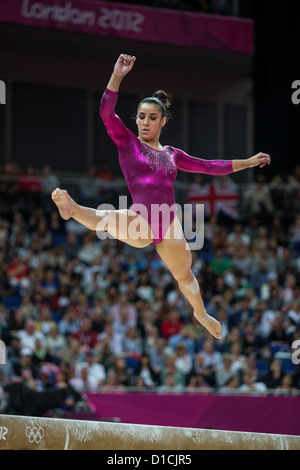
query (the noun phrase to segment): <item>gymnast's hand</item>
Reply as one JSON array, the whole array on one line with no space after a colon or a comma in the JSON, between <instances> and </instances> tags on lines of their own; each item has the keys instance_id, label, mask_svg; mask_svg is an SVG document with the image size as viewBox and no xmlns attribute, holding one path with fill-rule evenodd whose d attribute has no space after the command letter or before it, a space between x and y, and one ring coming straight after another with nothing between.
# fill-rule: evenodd
<instances>
[{"instance_id":1,"label":"gymnast's hand","mask_svg":"<svg viewBox=\"0 0 300 470\"><path fill-rule=\"evenodd\" d=\"M137 57L125 54L121 54L118 59L114 67L114 74L120 77L123 77L131 71L133 67Z\"/></svg>"},{"instance_id":2,"label":"gymnast's hand","mask_svg":"<svg viewBox=\"0 0 300 470\"><path fill-rule=\"evenodd\" d=\"M265 167L268 163L269 166L271 163L271 159L270 155L263 153L259 153L248 160L249 162L249 168L257 167L258 166L261 168Z\"/></svg>"}]
</instances>

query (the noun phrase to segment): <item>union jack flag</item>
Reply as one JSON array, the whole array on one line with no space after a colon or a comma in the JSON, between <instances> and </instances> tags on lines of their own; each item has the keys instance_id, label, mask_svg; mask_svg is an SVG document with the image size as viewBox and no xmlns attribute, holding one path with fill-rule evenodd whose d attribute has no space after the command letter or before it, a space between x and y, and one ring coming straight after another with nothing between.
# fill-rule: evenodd
<instances>
[{"instance_id":1,"label":"union jack flag","mask_svg":"<svg viewBox=\"0 0 300 470\"><path fill-rule=\"evenodd\" d=\"M196 204L204 204L205 210L205 215L210 216L222 213L234 219L239 219L239 194L237 184L231 183L211 184L206 184L202 185L196 184L191 185L188 195L188 203L193 204L194 206L194 214L197 214Z\"/></svg>"}]
</instances>

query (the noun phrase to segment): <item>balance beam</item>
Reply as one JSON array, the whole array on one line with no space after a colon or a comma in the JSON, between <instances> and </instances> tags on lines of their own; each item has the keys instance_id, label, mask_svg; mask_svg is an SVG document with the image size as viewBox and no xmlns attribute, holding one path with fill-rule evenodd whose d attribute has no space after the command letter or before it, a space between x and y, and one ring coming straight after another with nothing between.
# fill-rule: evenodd
<instances>
[{"instance_id":1,"label":"balance beam","mask_svg":"<svg viewBox=\"0 0 300 470\"><path fill-rule=\"evenodd\" d=\"M30 417L6 415L0 415L0 449L63 450L206 450L300 450L300 436L294 436L240 432L193 429L140 425L93 421L81 421L66 419Z\"/></svg>"}]
</instances>

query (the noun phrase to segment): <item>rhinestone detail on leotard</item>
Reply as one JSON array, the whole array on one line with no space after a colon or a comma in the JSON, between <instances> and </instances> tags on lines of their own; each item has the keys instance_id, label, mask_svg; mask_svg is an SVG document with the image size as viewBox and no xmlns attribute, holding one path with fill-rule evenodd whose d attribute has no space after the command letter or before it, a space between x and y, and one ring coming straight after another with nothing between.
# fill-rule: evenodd
<instances>
[{"instance_id":1,"label":"rhinestone detail on leotard","mask_svg":"<svg viewBox=\"0 0 300 470\"><path fill-rule=\"evenodd\" d=\"M166 174L168 173L172 174L177 170L172 153L169 149L166 149L165 152L157 151L142 143L142 147L141 154L146 160L150 168L155 171L164 170Z\"/></svg>"}]
</instances>

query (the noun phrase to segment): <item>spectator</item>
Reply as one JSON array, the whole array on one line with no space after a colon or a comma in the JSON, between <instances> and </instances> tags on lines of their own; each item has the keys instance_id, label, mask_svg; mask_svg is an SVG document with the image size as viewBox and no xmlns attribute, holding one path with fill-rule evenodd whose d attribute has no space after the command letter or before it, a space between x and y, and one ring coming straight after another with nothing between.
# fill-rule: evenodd
<instances>
[{"instance_id":1,"label":"spectator","mask_svg":"<svg viewBox=\"0 0 300 470\"><path fill-rule=\"evenodd\" d=\"M175 366L177 370L179 370L184 374L185 378L185 384L187 384L193 365L193 360L191 356L188 352L186 347L184 343L177 343L176 347L175 356L176 354L175 362Z\"/></svg>"},{"instance_id":2,"label":"spectator","mask_svg":"<svg viewBox=\"0 0 300 470\"><path fill-rule=\"evenodd\" d=\"M222 356L220 352L216 351L214 343L211 339L206 339L203 344L202 349L195 357L194 366L196 373L202 375L210 386L214 387L216 383L215 380L215 375L217 371L222 365Z\"/></svg>"},{"instance_id":3,"label":"spectator","mask_svg":"<svg viewBox=\"0 0 300 470\"><path fill-rule=\"evenodd\" d=\"M94 167L90 167L87 172L86 176L82 178L79 185L80 195L80 199L83 205L90 207L98 207L103 201L103 197L101 197L99 193L100 191L100 185L99 180L96 173L96 169Z\"/></svg>"},{"instance_id":4,"label":"spectator","mask_svg":"<svg viewBox=\"0 0 300 470\"><path fill-rule=\"evenodd\" d=\"M180 317L180 313L179 312L176 308L172 308L168 314L167 313L167 318L162 322L161 327L161 332L163 337L168 341L170 337L179 333L180 329L183 325L183 323Z\"/></svg>"},{"instance_id":5,"label":"spectator","mask_svg":"<svg viewBox=\"0 0 300 470\"><path fill-rule=\"evenodd\" d=\"M68 344L65 336L59 333L57 323L51 326L49 333L46 337L46 343L48 351L52 358L54 362L59 364L66 356L68 347Z\"/></svg>"},{"instance_id":6,"label":"spectator","mask_svg":"<svg viewBox=\"0 0 300 470\"><path fill-rule=\"evenodd\" d=\"M242 384L239 388L239 390L243 393L247 393L256 392L263 393L267 391L267 389L266 385L262 382L256 382L255 377L252 372L253 371L245 371L242 377Z\"/></svg>"},{"instance_id":7,"label":"spectator","mask_svg":"<svg viewBox=\"0 0 300 470\"><path fill-rule=\"evenodd\" d=\"M110 314L111 318L115 321L119 321L121 317L121 310L127 309L126 310L126 311L128 315L128 322L132 325L136 325L137 323L137 311L134 305L130 304L127 299L126 295L123 294L119 296L118 302L114 304L110 310Z\"/></svg>"},{"instance_id":8,"label":"spectator","mask_svg":"<svg viewBox=\"0 0 300 470\"><path fill-rule=\"evenodd\" d=\"M225 387L229 380L230 379L236 375L236 372L233 372L232 367L232 356L228 353L223 355L222 365L219 368L216 372L215 376L216 386L219 388Z\"/></svg>"},{"instance_id":9,"label":"spectator","mask_svg":"<svg viewBox=\"0 0 300 470\"><path fill-rule=\"evenodd\" d=\"M33 378L37 378L39 373L39 368L37 364L33 362L33 351L31 348L27 347L22 347L22 348L20 352L20 358L18 363L14 363L14 371L16 376L21 378L24 379Z\"/></svg>"},{"instance_id":10,"label":"spectator","mask_svg":"<svg viewBox=\"0 0 300 470\"><path fill-rule=\"evenodd\" d=\"M106 378L106 374L104 366L100 363L96 361L96 356L95 358L92 349L87 349L85 353L84 361L77 364L75 370L75 379L84 379L81 373L83 368L87 370L84 372L84 376L87 380L90 387L97 388L101 386L105 382Z\"/></svg>"},{"instance_id":11,"label":"spectator","mask_svg":"<svg viewBox=\"0 0 300 470\"><path fill-rule=\"evenodd\" d=\"M40 340L42 345L45 346L46 344L45 338L42 332L36 330L36 322L30 318L25 321L24 329L19 331L17 334L20 339L22 348L30 349L32 351L36 350L35 349L36 341L38 339Z\"/></svg>"},{"instance_id":12,"label":"spectator","mask_svg":"<svg viewBox=\"0 0 300 470\"><path fill-rule=\"evenodd\" d=\"M79 319L75 317L75 312L73 307L68 307L62 318L59 323L58 327L59 333L67 337L71 336L76 333L77 334L80 327L80 321Z\"/></svg>"},{"instance_id":13,"label":"spectator","mask_svg":"<svg viewBox=\"0 0 300 470\"><path fill-rule=\"evenodd\" d=\"M39 178L41 185L41 191L45 198L42 202L46 203L48 202L46 198L50 199L49 197L53 190L59 187L59 178L53 173L50 165L44 165L42 168Z\"/></svg>"},{"instance_id":14,"label":"spectator","mask_svg":"<svg viewBox=\"0 0 300 470\"><path fill-rule=\"evenodd\" d=\"M142 354L143 350L143 343L141 338L139 335L137 328L133 326L132 326L127 329L123 342L122 348L125 355L130 357L140 358Z\"/></svg>"},{"instance_id":15,"label":"spectator","mask_svg":"<svg viewBox=\"0 0 300 470\"><path fill-rule=\"evenodd\" d=\"M116 381L117 379L118 383L125 387L130 386L131 382L131 375L128 370L126 362L124 357L120 356L119 356L115 358L115 362L113 370L116 376Z\"/></svg>"},{"instance_id":16,"label":"spectator","mask_svg":"<svg viewBox=\"0 0 300 470\"><path fill-rule=\"evenodd\" d=\"M148 354L142 354L138 363L137 367L134 372L134 376L137 377L139 376L143 378L145 386L148 387L152 387L156 385L157 385L158 379L150 363L150 359Z\"/></svg>"},{"instance_id":17,"label":"spectator","mask_svg":"<svg viewBox=\"0 0 300 470\"><path fill-rule=\"evenodd\" d=\"M165 365L161 372L161 382L165 384L165 379L168 373L170 373L174 374L175 382L175 386L179 386L184 387L185 385L185 377L182 371L176 368L175 362L176 360L176 355L174 354L169 354L166 358Z\"/></svg>"},{"instance_id":18,"label":"spectator","mask_svg":"<svg viewBox=\"0 0 300 470\"><path fill-rule=\"evenodd\" d=\"M295 387L293 382L293 378L292 374L284 374L283 378L282 376L281 384L275 388L278 394L287 394L292 393L296 391L296 387Z\"/></svg>"},{"instance_id":19,"label":"spectator","mask_svg":"<svg viewBox=\"0 0 300 470\"><path fill-rule=\"evenodd\" d=\"M210 265L214 274L218 275L222 275L229 271L232 266L232 263L228 256L226 256L223 249L219 248L215 250L215 254L211 260Z\"/></svg>"},{"instance_id":20,"label":"spectator","mask_svg":"<svg viewBox=\"0 0 300 470\"><path fill-rule=\"evenodd\" d=\"M255 329L255 325L253 321L248 321L246 324L244 333L243 338L243 342L242 353L246 356L248 356L254 353L260 356L261 354L262 349L264 345L264 342L260 335L256 333Z\"/></svg>"},{"instance_id":21,"label":"spectator","mask_svg":"<svg viewBox=\"0 0 300 470\"><path fill-rule=\"evenodd\" d=\"M169 340L169 344L172 348L175 353L178 344L184 344L185 347L190 357L193 358L195 354L195 341L192 336L188 325L183 325L180 329L178 334L171 336Z\"/></svg>"},{"instance_id":22,"label":"spectator","mask_svg":"<svg viewBox=\"0 0 300 470\"><path fill-rule=\"evenodd\" d=\"M263 378L262 376L262 381L266 384L267 388L273 390L281 386L283 377L284 375L282 369L282 364L280 359L279 359L274 358L271 363L269 371Z\"/></svg>"},{"instance_id":23,"label":"spectator","mask_svg":"<svg viewBox=\"0 0 300 470\"><path fill-rule=\"evenodd\" d=\"M82 319L81 324L79 330L75 332L72 334L72 338L77 339L82 347L84 346L93 349L98 343L98 336L96 332L92 330L92 323L90 318L86 317Z\"/></svg>"},{"instance_id":24,"label":"spectator","mask_svg":"<svg viewBox=\"0 0 300 470\"><path fill-rule=\"evenodd\" d=\"M158 386L157 389L158 393L167 393L182 392L184 388L180 385L176 385L174 373L170 372L166 374L165 378L164 383Z\"/></svg>"}]
</instances>

